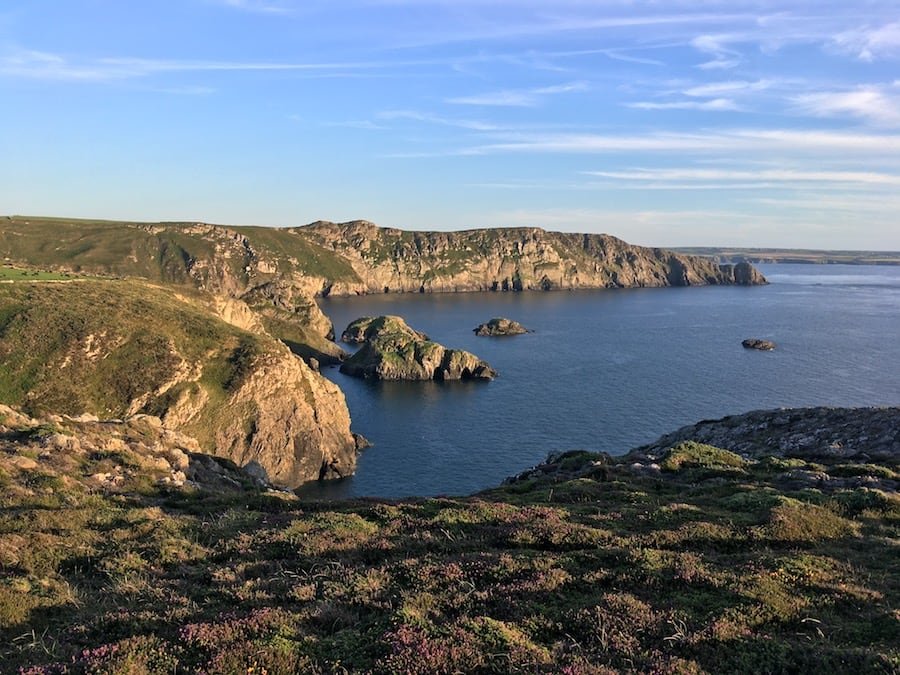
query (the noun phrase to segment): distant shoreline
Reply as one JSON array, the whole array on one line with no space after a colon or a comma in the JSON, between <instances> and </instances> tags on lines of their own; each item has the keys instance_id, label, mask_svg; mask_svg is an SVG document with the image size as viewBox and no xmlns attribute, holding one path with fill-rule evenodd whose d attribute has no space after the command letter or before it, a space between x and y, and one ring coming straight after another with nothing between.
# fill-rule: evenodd
<instances>
[{"instance_id":1,"label":"distant shoreline","mask_svg":"<svg viewBox=\"0 0 900 675\"><path fill-rule=\"evenodd\" d=\"M684 254L713 258L717 263L729 263L748 262L754 264L839 264L862 265L900 265L900 251L840 251L797 249L690 247L675 247L670 249Z\"/></svg>"}]
</instances>

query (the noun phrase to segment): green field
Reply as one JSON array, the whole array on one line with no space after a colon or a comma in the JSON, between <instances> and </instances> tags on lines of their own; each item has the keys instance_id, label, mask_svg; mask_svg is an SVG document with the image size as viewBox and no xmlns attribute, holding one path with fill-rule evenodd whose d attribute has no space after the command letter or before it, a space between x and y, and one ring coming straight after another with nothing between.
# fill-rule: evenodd
<instances>
[{"instance_id":1,"label":"green field","mask_svg":"<svg viewBox=\"0 0 900 675\"><path fill-rule=\"evenodd\" d=\"M4 266L0 268L0 281L59 281L70 280L77 277L73 274L38 270L17 268L13 267Z\"/></svg>"}]
</instances>

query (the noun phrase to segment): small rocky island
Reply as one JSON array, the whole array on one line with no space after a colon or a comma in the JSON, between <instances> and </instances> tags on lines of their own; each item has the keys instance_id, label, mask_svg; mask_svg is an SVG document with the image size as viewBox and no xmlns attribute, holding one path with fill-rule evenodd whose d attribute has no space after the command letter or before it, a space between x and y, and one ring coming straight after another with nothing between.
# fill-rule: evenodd
<instances>
[{"instance_id":1,"label":"small rocky island","mask_svg":"<svg viewBox=\"0 0 900 675\"><path fill-rule=\"evenodd\" d=\"M532 332L519 323L503 317L495 317L472 330L478 336L484 336L493 337L517 335Z\"/></svg>"},{"instance_id":2,"label":"small rocky island","mask_svg":"<svg viewBox=\"0 0 900 675\"><path fill-rule=\"evenodd\" d=\"M742 346L747 349L753 349L761 351L771 351L775 349L776 345L774 342L757 338L749 338L742 341Z\"/></svg>"},{"instance_id":3,"label":"small rocky island","mask_svg":"<svg viewBox=\"0 0 900 675\"><path fill-rule=\"evenodd\" d=\"M363 344L361 348L341 365L340 371L351 376L385 380L436 380L493 379L497 374L491 366L473 354L462 350L450 349L430 340L427 335L411 328L400 316L380 316L375 318L365 317L353 321L342 334L342 340L350 343Z\"/></svg>"}]
</instances>

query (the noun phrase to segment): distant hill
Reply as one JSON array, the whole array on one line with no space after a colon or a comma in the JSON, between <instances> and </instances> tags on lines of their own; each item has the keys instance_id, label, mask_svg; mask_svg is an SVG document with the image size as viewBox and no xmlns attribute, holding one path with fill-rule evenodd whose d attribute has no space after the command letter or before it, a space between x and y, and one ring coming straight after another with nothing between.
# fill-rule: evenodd
<instances>
[{"instance_id":1,"label":"distant hill","mask_svg":"<svg viewBox=\"0 0 900 675\"><path fill-rule=\"evenodd\" d=\"M792 263L837 264L886 265L900 265L900 251L853 251L831 250L796 249L753 248L679 247L674 249L682 254L708 257L719 263L734 263L747 262L755 264L762 263Z\"/></svg>"}]
</instances>

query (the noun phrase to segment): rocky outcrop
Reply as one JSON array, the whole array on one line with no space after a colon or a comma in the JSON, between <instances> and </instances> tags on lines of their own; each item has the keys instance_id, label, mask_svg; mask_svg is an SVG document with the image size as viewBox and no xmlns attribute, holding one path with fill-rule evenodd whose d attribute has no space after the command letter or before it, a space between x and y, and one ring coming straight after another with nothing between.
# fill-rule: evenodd
<instances>
[{"instance_id":1,"label":"rocky outcrop","mask_svg":"<svg viewBox=\"0 0 900 675\"><path fill-rule=\"evenodd\" d=\"M74 284L5 285L0 290L0 312L6 317L0 333L0 384L13 400L6 400L32 415L89 413L108 420L146 413L160 417L167 427L197 439L198 451L223 457L255 470L268 481L282 487L294 487L306 481L352 475L355 468L357 447L342 391L266 333L251 333L217 319L205 298L190 297L170 289L136 281L88 280ZM243 304L232 300L214 309L235 323L255 327Z\"/></svg>"},{"instance_id":2,"label":"rocky outcrop","mask_svg":"<svg viewBox=\"0 0 900 675\"><path fill-rule=\"evenodd\" d=\"M29 474L40 475L46 485L53 480L63 481L70 490L76 483L88 491L125 492L137 489L149 482L162 487L193 487L219 492L273 489L272 485L258 472L246 471L229 460L202 453L197 440L165 425L159 417L138 414L125 419L102 420L89 414L75 417L52 414L35 418L0 403L0 467L6 475Z\"/></svg>"},{"instance_id":3,"label":"rocky outcrop","mask_svg":"<svg viewBox=\"0 0 900 675\"><path fill-rule=\"evenodd\" d=\"M348 293L554 290L558 289L650 287L722 284L760 284L766 281L749 263L720 265L710 259L679 254L672 251L632 246L610 235L572 234L550 232L537 228L486 229L455 232L413 232L378 227L364 220L341 224L322 222L293 230L348 262L359 282L328 287L331 294Z\"/></svg>"},{"instance_id":4,"label":"rocky outcrop","mask_svg":"<svg viewBox=\"0 0 900 675\"><path fill-rule=\"evenodd\" d=\"M386 380L434 380L493 379L498 374L488 364L469 352L446 348L408 326L402 318L394 316L381 317L360 319L350 324L344 334L351 341L364 340L362 347L341 365L341 372L358 377Z\"/></svg>"},{"instance_id":5,"label":"rocky outcrop","mask_svg":"<svg viewBox=\"0 0 900 675\"><path fill-rule=\"evenodd\" d=\"M479 325L472 331L478 336L487 336L491 337L508 336L524 334L530 332L521 324L506 318L497 317Z\"/></svg>"},{"instance_id":6,"label":"rocky outcrop","mask_svg":"<svg viewBox=\"0 0 900 675\"><path fill-rule=\"evenodd\" d=\"M340 478L352 475L356 466L357 440L350 431L350 417L343 394L340 389L283 347L254 357L237 385L227 392L224 410L209 434L209 400L203 390L191 387L186 390L199 396L199 402L190 395L175 401L162 415L165 422L210 439L205 445L218 455L229 458L242 467L251 466L268 481L281 487L295 487L309 480Z\"/></svg>"},{"instance_id":7,"label":"rocky outcrop","mask_svg":"<svg viewBox=\"0 0 900 675\"><path fill-rule=\"evenodd\" d=\"M685 441L693 441L732 451L746 458L765 456L787 457L805 459L849 459L900 462L900 407L866 408L839 408L815 407L752 412L686 426L630 453L629 457L653 461L661 457L671 448Z\"/></svg>"},{"instance_id":8,"label":"rocky outcrop","mask_svg":"<svg viewBox=\"0 0 900 675\"><path fill-rule=\"evenodd\" d=\"M747 349L752 349L762 351L771 351L776 348L776 344L772 341L756 338L749 338L742 341L742 346Z\"/></svg>"},{"instance_id":9,"label":"rocky outcrop","mask_svg":"<svg viewBox=\"0 0 900 675\"><path fill-rule=\"evenodd\" d=\"M425 333L412 329L400 316L381 316L379 317L362 317L351 322L341 335L341 341L351 344L358 344L395 333L407 336L413 340L426 341L430 339Z\"/></svg>"}]
</instances>

